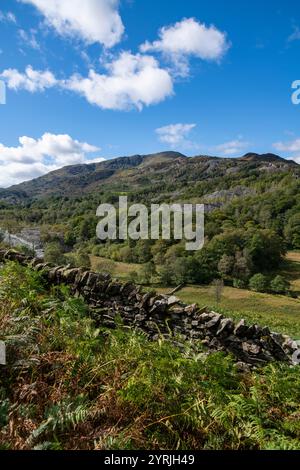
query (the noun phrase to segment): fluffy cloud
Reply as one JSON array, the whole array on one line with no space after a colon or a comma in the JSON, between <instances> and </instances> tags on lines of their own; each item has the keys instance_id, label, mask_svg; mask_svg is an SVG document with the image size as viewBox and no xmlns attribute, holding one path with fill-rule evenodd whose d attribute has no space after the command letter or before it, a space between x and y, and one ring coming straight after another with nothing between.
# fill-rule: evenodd
<instances>
[{"instance_id":1,"label":"fluffy cloud","mask_svg":"<svg viewBox=\"0 0 300 470\"><path fill-rule=\"evenodd\" d=\"M118 11L119 0L28 0L18 0L24 3L31 4L35 6L45 18L47 23L57 31L60 35L65 36L77 37L89 44L95 43L99 43L109 48L120 42L124 31L124 26Z\"/></svg>"},{"instance_id":2,"label":"fluffy cloud","mask_svg":"<svg viewBox=\"0 0 300 470\"><path fill-rule=\"evenodd\" d=\"M173 147L186 145L191 143L187 140L187 137L193 128L194 129L196 126L196 124L185 124L179 123L177 124L173 124L156 129L156 132L161 142L166 143Z\"/></svg>"},{"instance_id":3,"label":"fluffy cloud","mask_svg":"<svg viewBox=\"0 0 300 470\"><path fill-rule=\"evenodd\" d=\"M56 135L49 133L45 133L41 138L37 139L25 136L19 138L19 146L15 147L7 147L0 143L0 187L7 187L42 175L67 165L85 163L89 163L93 161L103 161L102 157L92 160L88 158L89 154L99 151L100 149L87 143L83 143L73 139L68 135Z\"/></svg>"},{"instance_id":4,"label":"fluffy cloud","mask_svg":"<svg viewBox=\"0 0 300 470\"><path fill-rule=\"evenodd\" d=\"M134 55L128 52L123 52L118 59L107 65L108 74L99 74L92 70L87 78L76 75L66 82L65 87L82 95L92 104L94 104L104 109L125 110L135 107L141 110L143 106L147 106L158 103L162 101L173 93L173 84L172 79L168 72L160 67L157 61L151 56Z\"/></svg>"},{"instance_id":5,"label":"fluffy cloud","mask_svg":"<svg viewBox=\"0 0 300 470\"><path fill-rule=\"evenodd\" d=\"M18 34L21 44L21 46L25 46L24 45L33 49L37 50L41 49L36 37L37 33L38 32L34 29L30 29L29 31L22 30L24 29L19 29Z\"/></svg>"},{"instance_id":6,"label":"fluffy cloud","mask_svg":"<svg viewBox=\"0 0 300 470\"><path fill-rule=\"evenodd\" d=\"M230 141L217 146L215 150L223 155L228 156L234 156L239 154L245 150L249 144L248 142L243 141L239 139L231 141Z\"/></svg>"},{"instance_id":7,"label":"fluffy cloud","mask_svg":"<svg viewBox=\"0 0 300 470\"><path fill-rule=\"evenodd\" d=\"M300 138L292 141L286 142L278 142L274 144L273 145L275 149L279 151L292 153L296 152L300 152Z\"/></svg>"},{"instance_id":8,"label":"fluffy cloud","mask_svg":"<svg viewBox=\"0 0 300 470\"><path fill-rule=\"evenodd\" d=\"M159 33L159 40L152 43L146 41L140 48L142 52L160 52L172 59L181 75L186 75L188 72L188 59L193 56L204 60L217 61L222 58L230 46L227 41L226 34L220 31L213 25L209 26L202 24L192 17L181 21L171 26L162 28Z\"/></svg>"},{"instance_id":9,"label":"fluffy cloud","mask_svg":"<svg viewBox=\"0 0 300 470\"><path fill-rule=\"evenodd\" d=\"M15 15L11 12L4 12L0 11L0 22L15 23L16 23L16 19Z\"/></svg>"},{"instance_id":10,"label":"fluffy cloud","mask_svg":"<svg viewBox=\"0 0 300 470\"><path fill-rule=\"evenodd\" d=\"M52 72L48 71L39 71L35 70L30 66L28 66L25 71L25 73L21 73L15 69L8 69L3 72L0 76L2 78L6 81L8 88L15 90L23 89L32 93L37 92L41 92L58 84L58 82Z\"/></svg>"},{"instance_id":11,"label":"fluffy cloud","mask_svg":"<svg viewBox=\"0 0 300 470\"><path fill-rule=\"evenodd\" d=\"M278 142L273 144L273 147L279 152L285 152L291 154L290 158L300 164L300 138L295 139L295 140L287 142Z\"/></svg>"},{"instance_id":12,"label":"fluffy cloud","mask_svg":"<svg viewBox=\"0 0 300 470\"><path fill-rule=\"evenodd\" d=\"M11 69L5 70L0 76L7 81L7 87L15 90L24 89L31 92L43 91L48 88L55 86L72 91L85 97L89 103L96 105L103 109L120 110L127 110L135 107L140 110L144 107L161 102L173 93L173 82L169 73L160 67L155 58L138 54L134 55L129 52L123 52L116 60L105 65L106 73L100 74L91 69L87 78L76 74L67 80L57 80L50 71L43 72L34 70L29 66L24 73Z\"/></svg>"},{"instance_id":13,"label":"fluffy cloud","mask_svg":"<svg viewBox=\"0 0 300 470\"><path fill-rule=\"evenodd\" d=\"M188 74L188 58L194 56L209 60L219 60L229 47L224 33L220 32L213 26L208 27L198 22L194 19L185 19L171 27L162 29L160 33L160 40L153 43L145 43L141 48L143 53L133 54L129 51L125 51L109 61L102 61L103 70L99 72L91 68L87 77L76 74L66 79L57 79L51 71L43 71L35 70L29 65L23 73L15 69L8 69L1 73L0 77L6 81L8 88L15 90L23 89L33 93L55 87L74 92L82 96L90 103L103 109L116 110L129 110L135 108L141 110L146 106L157 104L172 96L174 91L174 78L171 71L161 66L155 57L146 54L147 50L161 51L172 58L176 67L172 71L182 76ZM108 10L117 14L118 0L71 0L54 0L50 2L46 0L18 0L27 3L32 3L44 13L49 21L60 31L61 29L69 34L81 31L81 36L89 42L102 41L106 46L113 45L114 41L109 42L97 36L96 29L90 28L89 19L92 16L91 23L95 27L94 20L96 19L97 28L104 34L104 30L98 20L102 18L106 26L110 23L103 19ZM30 47L39 48L35 35L35 30L31 30L29 34L20 29L19 35Z\"/></svg>"}]
</instances>

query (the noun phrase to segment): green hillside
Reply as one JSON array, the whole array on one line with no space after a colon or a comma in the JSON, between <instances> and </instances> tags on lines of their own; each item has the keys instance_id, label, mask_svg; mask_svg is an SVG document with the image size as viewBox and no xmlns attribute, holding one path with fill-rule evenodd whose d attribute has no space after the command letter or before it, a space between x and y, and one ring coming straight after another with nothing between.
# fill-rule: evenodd
<instances>
[{"instance_id":1,"label":"green hillside","mask_svg":"<svg viewBox=\"0 0 300 470\"><path fill-rule=\"evenodd\" d=\"M6 341L8 365L0 367L0 449L31 450L128 450L137 449L160 450L229 450L300 449L299 411L300 388L298 367L275 363L263 368L241 372L231 357L218 353L207 356L198 344L197 351L188 343L178 348L161 338L159 342L149 342L144 335L120 326L116 330L100 329L90 317L87 306L81 299L71 297L66 288L49 289L37 273L10 262L0 271L0 341Z\"/></svg>"},{"instance_id":2,"label":"green hillside","mask_svg":"<svg viewBox=\"0 0 300 470\"><path fill-rule=\"evenodd\" d=\"M2 191L0 195L0 227L17 234L25 227L39 229L47 260L60 264L83 265L90 266L90 259L107 260L94 269L115 270L115 276L122 275L123 268L137 282L146 285L156 284L169 289L180 284L194 285L196 289L201 286L202 301L214 305L214 300L210 286L216 279L224 283L223 308L233 312L267 311L269 307L279 315L283 313L297 314L299 289L294 288L298 274L292 271L292 264L297 271L297 265L291 261L287 269L286 254L300 249L300 167L295 163L272 154L259 155L252 153L236 159L199 156L189 158L177 152L166 152L157 154L119 158L95 164L66 167L39 178ZM192 253L185 250L184 243L173 240L112 242L102 243L96 237L96 209L100 203L118 204L119 195L127 195L130 203L145 203L148 207L153 203L204 203L206 208L205 223L205 246L201 251ZM191 298L198 298L197 292L190 292Z\"/></svg>"}]
</instances>

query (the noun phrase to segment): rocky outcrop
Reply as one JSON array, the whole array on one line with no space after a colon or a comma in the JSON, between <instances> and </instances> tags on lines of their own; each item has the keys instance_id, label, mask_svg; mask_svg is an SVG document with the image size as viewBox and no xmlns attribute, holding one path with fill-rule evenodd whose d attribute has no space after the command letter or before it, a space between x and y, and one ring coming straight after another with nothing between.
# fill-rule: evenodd
<instances>
[{"instance_id":1,"label":"rocky outcrop","mask_svg":"<svg viewBox=\"0 0 300 470\"><path fill-rule=\"evenodd\" d=\"M59 267L44 263L39 259L27 257L14 251L0 251L0 262L14 261L40 272L50 286L64 284L70 286L71 293L76 296L82 296L89 306L91 314L98 324L110 328L116 328L121 321L125 327L136 328L146 333L151 340L156 340L163 336L170 339L179 345L185 341L201 342L210 351L223 351L233 354L243 370L247 365L254 366L264 365L276 361L291 363L298 349L297 343L287 336L272 332L267 327L263 328L257 325L247 325L243 319L237 324L231 319L205 308L199 308L197 304L187 305L180 301L176 296L160 295L154 292L143 292L141 288L131 283L121 283L107 275L92 272L81 268Z\"/></svg>"}]
</instances>

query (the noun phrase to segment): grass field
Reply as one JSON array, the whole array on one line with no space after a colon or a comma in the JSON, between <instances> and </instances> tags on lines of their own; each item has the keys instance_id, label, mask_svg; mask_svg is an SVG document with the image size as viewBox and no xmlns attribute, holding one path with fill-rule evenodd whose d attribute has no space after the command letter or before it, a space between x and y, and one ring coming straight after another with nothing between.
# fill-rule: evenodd
<instances>
[{"instance_id":1,"label":"grass field","mask_svg":"<svg viewBox=\"0 0 300 470\"><path fill-rule=\"evenodd\" d=\"M137 264L131 264L119 262L115 262L110 260L108 260L105 258L95 256L91 256L91 266L92 270L98 270L102 263L105 267L106 262L109 261L113 267L112 274L115 277L126 280L129 279L130 273L132 272L136 272L138 273L141 268L141 265Z\"/></svg>"},{"instance_id":2,"label":"grass field","mask_svg":"<svg viewBox=\"0 0 300 470\"><path fill-rule=\"evenodd\" d=\"M196 303L202 306L207 306L237 320L243 318L252 323L254 322L263 325L267 325L271 328L280 332L288 334L300 340L300 299L294 299L290 297L284 296L256 293L251 291L225 287L223 291L221 300L218 304L213 286L198 286L192 285L186 287L176 294L182 300L187 303ZM300 252L289 252L286 259L286 263L280 273L290 280L292 286L292 290L300 295ZM140 265L121 263L114 263L113 276L124 280L128 279L130 272L134 271L138 272L141 267ZM162 288L156 285L154 289L161 293L168 293L172 288ZM106 261L102 258L92 257L92 266L96 266L99 260Z\"/></svg>"}]
</instances>

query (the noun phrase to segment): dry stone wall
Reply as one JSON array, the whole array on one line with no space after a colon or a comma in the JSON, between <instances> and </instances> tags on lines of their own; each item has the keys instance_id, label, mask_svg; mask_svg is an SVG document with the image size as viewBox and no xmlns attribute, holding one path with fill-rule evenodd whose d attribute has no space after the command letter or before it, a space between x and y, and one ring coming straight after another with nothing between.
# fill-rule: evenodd
<instances>
[{"instance_id":1,"label":"dry stone wall","mask_svg":"<svg viewBox=\"0 0 300 470\"><path fill-rule=\"evenodd\" d=\"M27 257L12 250L6 251L2 250L0 254L0 262L14 261L40 272L50 286L64 284L69 286L73 295L82 296L89 306L91 314L98 324L110 328L116 328L119 321L129 328L136 328L146 333L151 340L156 340L162 335L170 339L179 345L185 341L201 342L210 351L223 351L233 354L241 367L264 365L276 361L292 363L292 358L298 349L297 343L287 336L273 332L267 327L263 328L257 325L247 325L243 319L237 324L231 319L205 308L200 308L196 304L186 305L174 296L160 295L154 292L148 293L143 292L141 288L131 283L122 283L112 279L109 275L95 273L81 268L59 267L44 263L39 259Z\"/></svg>"}]
</instances>

